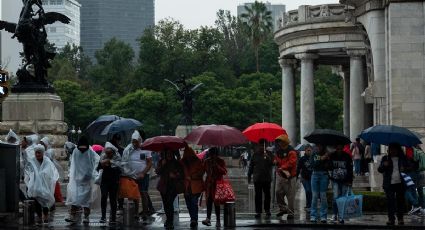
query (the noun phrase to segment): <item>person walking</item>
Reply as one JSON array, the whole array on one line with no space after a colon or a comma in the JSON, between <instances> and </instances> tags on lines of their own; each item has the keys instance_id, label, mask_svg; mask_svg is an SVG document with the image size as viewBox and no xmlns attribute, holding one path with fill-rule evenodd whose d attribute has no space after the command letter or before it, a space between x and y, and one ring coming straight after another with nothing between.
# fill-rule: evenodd
<instances>
[{"instance_id":1,"label":"person walking","mask_svg":"<svg viewBox=\"0 0 425 230\"><path fill-rule=\"evenodd\" d=\"M85 136L81 136L77 144L77 148L73 152L70 159L69 182L67 188L66 205L71 206L70 215L64 220L72 223L76 223L76 213L82 208L84 212L83 223L87 224L89 223L90 207L94 199L92 196L92 186L97 175L97 167L100 159L99 155L90 149L88 140Z\"/></svg>"},{"instance_id":2,"label":"person walking","mask_svg":"<svg viewBox=\"0 0 425 230\"><path fill-rule=\"evenodd\" d=\"M201 194L204 190L204 186L203 175L205 174L205 170L202 162L196 155L192 148L187 146L184 151L183 157L181 161L184 170L185 178L185 191L184 196L191 220L190 227L194 228L198 226L198 204L199 198Z\"/></svg>"},{"instance_id":3,"label":"person walking","mask_svg":"<svg viewBox=\"0 0 425 230\"><path fill-rule=\"evenodd\" d=\"M352 156L354 163L354 168L356 176L360 176L362 172L361 170L362 164L362 154L361 152L362 146L360 142L360 138L356 138L356 142L353 143L351 147Z\"/></svg>"},{"instance_id":4,"label":"person walking","mask_svg":"<svg viewBox=\"0 0 425 230\"><path fill-rule=\"evenodd\" d=\"M309 211L311 207L312 198L311 179L312 172L311 159L313 149L311 145L307 144L304 149L304 156L301 157L298 162L297 171L297 180L300 175L301 175L301 182L303 186L305 192L306 200L306 205L305 210Z\"/></svg>"},{"instance_id":5,"label":"person walking","mask_svg":"<svg viewBox=\"0 0 425 230\"><path fill-rule=\"evenodd\" d=\"M249 165L248 176L248 182L250 185L252 176L254 177L255 201L255 209L256 211L255 218L261 218L261 215L263 207L263 200L262 196L264 192L264 210L268 219L271 215L270 209L271 195L270 193L272 178L273 156L267 152L265 148L266 140L263 139L257 144L255 152L252 157Z\"/></svg>"},{"instance_id":6,"label":"person walking","mask_svg":"<svg viewBox=\"0 0 425 230\"><path fill-rule=\"evenodd\" d=\"M105 142L105 147L101 156L100 161L97 168L98 171L102 170L100 185L101 191L101 216L100 223L106 223L106 217L107 201L109 196L110 208L111 208L109 222L110 225L115 225L116 223L117 201L117 197L119 185L120 175L121 172L119 167L119 163L121 160L121 156L120 156L117 148L109 142Z\"/></svg>"},{"instance_id":7,"label":"person walking","mask_svg":"<svg viewBox=\"0 0 425 230\"><path fill-rule=\"evenodd\" d=\"M353 162L350 156L343 151L344 145L336 145L336 151L330 155L331 167L330 178L332 181L333 197L333 201L332 205L333 209L333 215L332 219L334 222L338 222L342 224L344 223L344 219L338 215L338 209L336 201L339 197L347 195L352 186L353 178Z\"/></svg>"},{"instance_id":8,"label":"person walking","mask_svg":"<svg viewBox=\"0 0 425 230\"><path fill-rule=\"evenodd\" d=\"M180 163L175 157L175 153L169 150L166 150L163 155L165 156L159 162L156 172L160 178L157 185L157 188L161 195L162 200L164 209L166 216L166 220L163 226L167 229L174 229L174 210L173 203L178 193L180 193L179 188L183 183L184 177L185 177L182 165Z\"/></svg>"},{"instance_id":9,"label":"person walking","mask_svg":"<svg viewBox=\"0 0 425 230\"><path fill-rule=\"evenodd\" d=\"M218 181L223 180L223 176L227 174L227 171L224 160L218 156L218 148L213 147L208 150L208 158L204 162L204 167L206 171L206 192L205 192L207 207L207 215L206 219L202 221L202 225L203 224L207 226L211 226L211 216L213 204L214 203L214 205L216 217L216 227L221 227L220 218L220 204L215 204L214 201L215 194L217 183Z\"/></svg>"},{"instance_id":10,"label":"person walking","mask_svg":"<svg viewBox=\"0 0 425 230\"><path fill-rule=\"evenodd\" d=\"M418 173L417 184L418 200L419 204L422 208L421 212L425 217L425 204L424 195L425 179L425 154L423 150L421 149L419 145L415 147L414 148L414 160L419 162Z\"/></svg>"},{"instance_id":11,"label":"person walking","mask_svg":"<svg viewBox=\"0 0 425 230\"><path fill-rule=\"evenodd\" d=\"M328 171L331 166L330 157L326 150L326 146L317 143L318 152L313 153L311 160L312 167L313 171L311 180L312 194L312 205L310 211L310 222L316 223L320 217L321 223L327 223L327 211L328 207L326 194L327 192L329 181ZM318 214L318 201L320 198L320 205L319 209L320 211Z\"/></svg>"},{"instance_id":12,"label":"person walking","mask_svg":"<svg viewBox=\"0 0 425 230\"><path fill-rule=\"evenodd\" d=\"M45 150L43 145L37 144L39 145L34 146L35 158L30 159L25 166L25 178L24 180L27 187L27 194L29 198L35 200L35 210L38 218L37 223L40 224L42 223L47 225L49 222L49 209L54 205L55 201L54 193L55 189L55 184L59 177L57 170L53 163L52 163L48 157L44 156Z\"/></svg>"},{"instance_id":13,"label":"person walking","mask_svg":"<svg viewBox=\"0 0 425 230\"><path fill-rule=\"evenodd\" d=\"M396 143L390 143L388 149L388 155L384 156L381 161L378 171L383 174L383 187L386 194L388 211L388 220L387 225L391 226L395 225L395 214L397 214L398 224L400 225L404 225L404 218L403 218L405 206L405 201L404 196L405 190L401 176L400 172L401 174L406 169L407 163L406 158L400 145Z\"/></svg>"},{"instance_id":14,"label":"person walking","mask_svg":"<svg viewBox=\"0 0 425 230\"><path fill-rule=\"evenodd\" d=\"M284 134L276 138L275 142L276 144L276 156L274 160L277 166L276 173L277 173L276 180L276 197L278 205L280 210L276 216L280 217L287 213L288 214L287 219L293 219L295 212L295 203L296 181L297 159L297 153L290 144L288 136ZM285 196L288 203L287 205L285 201Z\"/></svg>"},{"instance_id":15,"label":"person walking","mask_svg":"<svg viewBox=\"0 0 425 230\"><path fill-rule=\"evenodd\" d=\"M118 149L118 154L119 152L120 157L123 157L124 149L121 145L121 139L122 139L120 134L117 133L112 136L112 138L108 141ZM123 212L123 207L124 199L122 198L118 198L118 209L117 214L122 214Z\"/></svg>"}]
</instances>

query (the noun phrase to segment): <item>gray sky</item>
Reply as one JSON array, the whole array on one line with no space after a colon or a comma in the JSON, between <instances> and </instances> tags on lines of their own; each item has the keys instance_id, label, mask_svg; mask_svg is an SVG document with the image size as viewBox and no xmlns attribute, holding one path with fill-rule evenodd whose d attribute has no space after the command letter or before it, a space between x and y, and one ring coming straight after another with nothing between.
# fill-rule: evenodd
<instances>
[{"instance_id":1,"label":"gray sky","mask_svg":"<svg viewBox=\"0 0 425 230\"><path fill-rule=\"evenodd\" d=\"M198 28L205 25L213 26L216 18L216 13L219 9L230 10L234 16L236 14L238 5L248 2L253 2L256 0L155 0L155 21L157 22L162 19L170 17L179 21L187 28L190 29ZM339 0L269 0L267 1L273 4L285 4L287 11L296 9L301 5L313 5L339 3Z\"/></svg>"}]
</instances>

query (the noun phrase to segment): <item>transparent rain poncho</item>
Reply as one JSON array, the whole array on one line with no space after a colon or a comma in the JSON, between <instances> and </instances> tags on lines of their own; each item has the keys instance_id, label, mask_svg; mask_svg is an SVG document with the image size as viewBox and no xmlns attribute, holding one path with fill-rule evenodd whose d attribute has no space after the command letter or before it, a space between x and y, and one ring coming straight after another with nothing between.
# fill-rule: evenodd
<instances>
[{"instance_id":1,"label":"transparent rain poncho","mask_svg":"<svg viewBox=\"0 0 425 230\"><path fill-rule=\"evenodd\" d=\"M14 144L16 145L20 144L20 139L16 133L15 133L11 128L5 138L5 142L10 144Z\"/></svg>"},{"instance_id":2,"label":"transparent rain poncho","mask_svg":"<svg viewBox=\"0 0 425 230\"><path fill-rule=\"evenodd\" d=\"M60 164L55 158L55 153L53 149L51 147L50 141L48 137L44 137L39 141L42 142L47 146L46 149L45 156L47 156L54 164L59 174L59 177L62 181L65 177L65 174L63 168Z\"/></svg>"}]
</instances>

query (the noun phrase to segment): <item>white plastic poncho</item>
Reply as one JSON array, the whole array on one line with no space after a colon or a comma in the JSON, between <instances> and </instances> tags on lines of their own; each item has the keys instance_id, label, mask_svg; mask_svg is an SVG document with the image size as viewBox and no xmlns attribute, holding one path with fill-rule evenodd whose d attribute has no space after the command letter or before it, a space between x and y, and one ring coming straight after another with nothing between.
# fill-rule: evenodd
<instances>
[{"instance_id":1,"label":"white plastic poncho","mask_svg":"<svg viewBox=\"0 0 425 230\"><path fill-rule=\"evenodd\" d=\"M98 174L96 168L99 162L99 155L90 148L83 153L76 148L71 156L70 160L69 181L67 189L67 196L66 205L73 205L81 207L85 207L90 208L93 202L97 198L94 194L93 189L95 188L94 181Z\"/></svg>"},{"instance_id":2,"label":"white plastic poncho","mask_svg":"<svg viewBox=\"0 0 425 230\"><path fill-rule=\"evenodd\" d=\"M51 148L50 139L46 136L39 141L43 143L44 143L46 147L45 156L47 156L54 164L59 174L59 177L62 181L65 177L65 174L63 168L60 164L55 158L55 153L53 149Z\"/></svg>"},{"instance_id":3,"label":"white plastic poncho","mask_svg":"<svg viewBox=\"0 0 425 230\"><path fill-rule=\"evenodd\" d=\"M20 139L16 133L15 133L11 128L5 138L5 142L10 144L14 144L16 145L20 144ZM15 139L15 140L13 143L12 140Z\"/></svg>"},{"instance_id":4,"label":"white plastic poncho","mask_svg":"<svg viewBox=\"0 0 425 230\"><path fill-rule=\"evenodd\" d=\"M122 173L122 175L130 177L136 179L137 177L137 172L138 170L131 167L130 157L134 151L137 151L137 148L136 150L131 142L124 150L123 152L121 166L120 166ZM140 133L136 130L132 135L132 140L137 140L141 142L142 140Z\"/></svg>"},{"instance_id":5,"label":"white plastic poncho","mask_svg":"<svg viewBox=\"0 0 425 230\"><path fill-rule=\"evenodd\" d=\"M28 197L36 199L39 204L43 207L47 207L48 208L52 207L55 202L54 194L56 181L59 179L59 175L54 165L48 157L44 156L42 164L36 159L30 159L25 166L25 178L24 180L27 187L27 195ZM42 145L38 145L34 147L36 151L44 151L44 147Z\"/></svg>"}]
</instances>

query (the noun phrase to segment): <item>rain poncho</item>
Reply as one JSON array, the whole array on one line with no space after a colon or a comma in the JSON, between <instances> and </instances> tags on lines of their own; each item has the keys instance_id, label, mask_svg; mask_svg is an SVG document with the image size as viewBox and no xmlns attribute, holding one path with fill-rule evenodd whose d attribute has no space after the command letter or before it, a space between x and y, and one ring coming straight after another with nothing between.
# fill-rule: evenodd
<instances>
[{"instance_id":1,"label":"rain poncho","mask_svg":"<svg viewBox=\"0 0 425 230\"><path fill-rule=\"evenodd\" d=\"M135 151L142 151L140 148L136 149L131 142L124 150L122 157L122 161L120 165L121 171L123 176L127 176L132 178L135 179L138 177L138 169L132 167L131 156ZM142 139L140 134L136 129L132 135L132 140L138 140L141 144Z\"/></svg>"},{"instance_id":2,"label":"rain poncho","mask_svg":"<svg viewBox=\"0 0 425 230\"><path fill-rule=\"evenodd\" d=\"M70 160L69 181L67 189L67 196L66 205L72 205L81 207L85 207L89 208L93 202L97 198L92 191L94 190L94 179L97 177L98 173L96 170L100 158L98 154L91 150L91 148L84 152L81 152L77 147L71 155Z\"/></svg>"},{"instance_id":3,"label":"rain poncho","mask_svg":"<svg viewBox=\"0 0 425 230\"><path fill-rule=\"evenodd\" d=\"M25 138L28 144L27 148L21 152L25 160L29 160L35 157L34 152L35 154L34 149L35 145L37 145L38 141L38 136L37 134L33 134L33 135L26 136Z\"/></svg>"},{"instance_id":4,"label":"rain poncho","mask_svg":"<svg viewBox=\"0 0 425 230\"><path fill-rule=\"evenodd\" d=\"M60 179L64 179L65 175L64 171L62 167L59 163L55 158L55 153L53 149L51 147L49 138L46 136L41 139L40 142L44 143L44 144L46 147L45 156L46 156L53 162L55 166L58 171L60 178Z\"/></svg>"},{"instance_id":5,"label":"rain poncho","mask_svg":"<svg viewBox=\"0 0 425 230\"><path fill-rule=\"evenodd\" d=\"M121 165L121 156L119 154L118 150L114 145L109 142L106 142L105 144L104 151L109 148L113 150L115 154L111 160L111 167L113 168L122 166ZM105 153L103 152L100 158L100 161L105 160L107 157Z\"/></svg>"},{"instance_id":6,"label":"rain poncho","mask_svg":"<svg viewBox=\"0 0 425 230\"><path fill-rule=\"evenodd\" d=\"M28 197L36 199L39 204L43 207L52 207L55 202L54 194L56 181L59 179L59 175L54 165L48 157L44 156L41 165L38 160L34 158L29 160L25 166L25 183L27 187L27 195ZM38 145L34 147L35 151L40 151L44 152L44 146Z\"/></svg>"},{"instance_id":7,"label":"rain poncho","mask_svg":"<svg viewBox=\"0 0 425 230\"><path fill-rule=\"evenodd\" d=\"M5 140L6 143L18 145L20 143L20 139L16 133L11 129L10 129L8 134L6 135Z\"/></svg>"}]
</instances>

